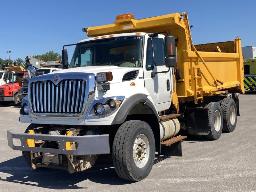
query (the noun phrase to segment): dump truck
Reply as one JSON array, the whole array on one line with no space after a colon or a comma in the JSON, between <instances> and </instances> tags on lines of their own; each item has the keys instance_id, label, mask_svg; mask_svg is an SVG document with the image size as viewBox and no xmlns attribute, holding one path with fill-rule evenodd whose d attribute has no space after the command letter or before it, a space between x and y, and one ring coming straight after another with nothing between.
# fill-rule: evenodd
<instances>
[{"instance_id":1,"label":"dump truck","mask_svg":"<svg viewBox=\"0 0 256 192\"><path fill-rule=\"evenodd\" d=\"M20 103L21 101L21 97L20 92L22 85L22 81L26 72L24 68L20 66L8 66L10 67L6 67L3 77L4 84L0 86L0 103L7 102L11 102L15 104L16 105Z\"/></svg>"},{"instance_id":2,"label":"dump truck","mask_svg":"<svg viewBox=\"0 0 256 192\"><path fill-rule=\"evenodd\" d=\"M32 168L44 167L65 169L72 173L85 170L93 166L97 158L105 154L111 158L117 174L120 178L130 181L139 181L147 177L151 170L155 159L161 156L166 149L175 149L178 153L182 152L181 142L187 134L198 135L208 140L218 140L223 132L231 132L235 130L239 111L239 93L244 93L243 64L243 59L240 39L225 42L193 45L188 17L186 13L176 13L142 19L137 19L131 14L118 15L114 23L106 25L84 28L83 31L90 37L77 43L63 46L62 59L64 70L32 78L29 82L28 96L20 112L20 122L30 123L24 134L8 131L8 145L15 150L21 150ZM73 56L69 60L68 51L69 46L75 46Z\"/></svg>"},{"instance_id":3,"label":"dump truck","mask_svg":"<svg viewBox=\"0 0 256 192\"><path fill-rule=\"evenodd\" d=\"M245 73L244 79L245 91L246 93L255 92L256 90L256 59L250 59L244 62L244 75Z\"/></svg>"}]
</instances>

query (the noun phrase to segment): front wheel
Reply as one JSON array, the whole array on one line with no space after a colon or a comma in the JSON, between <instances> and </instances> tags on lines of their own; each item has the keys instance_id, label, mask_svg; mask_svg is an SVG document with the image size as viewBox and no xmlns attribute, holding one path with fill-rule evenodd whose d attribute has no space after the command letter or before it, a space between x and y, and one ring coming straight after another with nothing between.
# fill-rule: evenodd
<instances>
[{"instance_id":1,"label":"front wheel","mask_svg":"<svg viewBox=\"0 0 256 192\"><path fill-rule=\"evenodd\" d=\"M153 132L150 126L146 122L138 120L131 120L127 121L120 126L116 134L114 139L113 144L112 156L115 169L118 176L123 179L130 181L139 181L147 177L150 172L152 168L155 156L155 141Z\"/></svg>"}]
</instances>

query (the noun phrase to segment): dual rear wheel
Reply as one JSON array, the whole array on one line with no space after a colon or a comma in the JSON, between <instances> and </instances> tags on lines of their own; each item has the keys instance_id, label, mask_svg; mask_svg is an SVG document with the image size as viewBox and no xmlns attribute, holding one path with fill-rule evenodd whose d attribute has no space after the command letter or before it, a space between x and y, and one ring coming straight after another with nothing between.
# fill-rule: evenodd
<instances>
[{"instance_id":1,"label":"dual rear wheel","mask_svg":"<svg viewBox=\"0 0 256 192\"><path fill-rule=\"evenodd\" d=\"M117 174L120 178L131 181L139 181L147 177L151 170L154 162L155 154L155 141L153 132L149 124L143 121L137 120L131 120L123 123L119 128L114 138L112 149L112 157L114 166ZM226 98L219 102L212 102L208 104L205 108L206 109L201 120L201 125L208 129L208 133L207 138L210 140L216 140L220 138L222 132L231 132L235 130L237 119L237 106L235 102L232 98Z\"/></svg>"},{"instance_id":2,"label":"dual rear wheel","mask_svg":"<svg viewBox=\"0 0 256 192\"><path fill-rule=\"evenodd\" d=\"M237 119L237 106L235 102L232 98L226 98L219 102L212 102L208 104L205 108L207 109L207 125L208 133L207 138L210 140L215 140L219 139L223 131L229 133L234 131L236 127Z\"/></svg>"},{"instance_id":3,"label":"dual rear wheel","mask_svg":"<svg viewBox=\"0 0 256 192\"><path fill-rule=\"evenodd\" d=\"M223 113L223 119L224 121L223 132L225 132L229 133L234 131L236 127L237 121L237 106L235 102L232 98L226 98L221 101L221 106Z\"/></svg>"}]
</instances>

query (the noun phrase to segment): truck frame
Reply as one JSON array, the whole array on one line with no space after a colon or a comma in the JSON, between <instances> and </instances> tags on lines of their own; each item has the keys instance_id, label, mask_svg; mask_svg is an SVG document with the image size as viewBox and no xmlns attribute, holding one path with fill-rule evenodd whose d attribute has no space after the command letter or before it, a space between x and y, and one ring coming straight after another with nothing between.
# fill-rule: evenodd
<instances>
[{"instance_id":1,"label":"truck frame","mask_svg":"<svg viewBox=\"0 0 256 192\"><path fill-rule=\"evenodd\" d=\"M240 38L233 41L196 45L192 43L187 13L175 13L165 15L136 20L132 14L124 14L116 17L115 23L107 25L85 28L83 29L90 38L75 44L63 46L62 61L64 70L32 78L29 82L28 95L23 102L21 110L20 121L30 124L25 133L19 134L8 131L8 145L15 150L21 150L24 156L33 168L44 167L62 168L66 169L71 173L85 170L93 166L98 156L102 154L107 154L111 155L116 172L120 178L131 181L139 181L147 177L151 170L156 156L162 155L162 146L173 146L180 143L184 138L181 133L200 135L210 140L218 140L223 132L232 132L236 128L237 118L239 114L239 93L244 93L243 68L243 60ZM69 63L67 49L71 45L76 47L72 58Z\"/></svg>"}]
</instances>

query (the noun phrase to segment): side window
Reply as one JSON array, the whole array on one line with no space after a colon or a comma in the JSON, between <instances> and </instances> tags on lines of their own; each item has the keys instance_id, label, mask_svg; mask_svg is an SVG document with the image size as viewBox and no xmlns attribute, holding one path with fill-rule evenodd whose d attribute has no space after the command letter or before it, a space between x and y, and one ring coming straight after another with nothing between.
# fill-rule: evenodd
<instances>
[{"instance_id":1,"label":"side window","mask_svg":"<svg viewBox=\"0 0 256 192\"><path fill-rule=\"evenodd\" d=\"M165 64L165 54L164 39L160 38L150 38L148 39L147 48L146 69L148 70L152 70L154 66L161 66Z\"/></svg>"},{"instance_id":2,"label":"side window","mask_svg":"<svg viewBox=\"0 0 256 192\"><path fill-rule=\"evenodd\" d=\"M74 51L74 53L70 62L72 66L73 67L74 67L78 66L79 62L78 63L79 59L78 57L79 55L79 50L78 46L77 46Z\"/></svg>"},{"instance_id":3,"label":"side window","mask_svg":"<svg viewBox=\"0 0 256 192\"><path fill-rule=\"evenodd\" d=\"M7 81L8 79L8 75L7 71L4 75L3 79L5 80L3 81Z\"/></svg>"},{"instance_id":4,"label":"side window","mask_svg":"<svg viewBox=\"0 0 256 192\"><path fill-rule=\"evenodd\" d=\"M10 81L10 73L9 72L5 73L4 78L4 79L6 82L7 83L11 82Z\"/></svg>"},{"instance_id":5,"label":"side window","mask_svg":"<svg viewBox=\"0 0 256 192\"><path fill-rule=\"evenodd\" d=\"M85 48L82 47L81 50L81 66L88 66L92 65L92 53L91 49Z\"/></svg>"},{"instance_id":6,"label":"side window","mask_svg":"<svg viewBox=\"0 0 256 192\"><path fill-rule=\"evenodd\" d=\"M12 74L11 82L13 83L17 81L17 74Z\"/></svg>"},{"instance_id":7,"label":"side window","mask_svg":"<svg viewBox=\"0 0 256 192\"><path fill-rule=\"evenodd\" d=\"M160 38L153 38L153 42L152 40L153 46L153 56L155 65L160 66L165 64L165 52L164 43L164 39Z\"/></svg>"}]
</instances>

